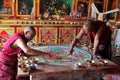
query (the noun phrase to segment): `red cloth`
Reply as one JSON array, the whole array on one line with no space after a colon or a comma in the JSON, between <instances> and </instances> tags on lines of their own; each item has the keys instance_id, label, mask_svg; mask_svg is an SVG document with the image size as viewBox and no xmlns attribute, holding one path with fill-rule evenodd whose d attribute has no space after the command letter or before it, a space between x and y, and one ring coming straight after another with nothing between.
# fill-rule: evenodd
<instances>
[{"instance_id":1,"label":"red cloth","mask_svg":"<svg viewBox=\"0 0 120 80\"><path fill-rule=\"evenodd\" d=\"M105 22L99 21L95 21L95 29L92 33L88 34L87 35L84 31L85 36L86 34L89 40L90 39L93 44L94 40L94 39L98 30L99 30L102 25L105 27L106 27L103 33L100 38L100 43L98 44L103 44L112 42L111 41L111 33L112 33L110 28L106 26Z\"/></svg>"},{"instance_id":2,"label":"red cloth","mask_svg":"<svg viewBox=\"0 0 120 80\"><path fill-rule=\"evenodd\" d=\"M17 65L18 61L17 58L17 54L21 52L22 50L19 48L15 49L11 48L11 44L16 40L20 38L23 38L21 39L25 40L25 38L23 34L23 32L19 32L21 33L17 33L10 37L6 42L3 49L0 51L0 80L15 80L17 73Z\"/></svg>"}]
</instances>

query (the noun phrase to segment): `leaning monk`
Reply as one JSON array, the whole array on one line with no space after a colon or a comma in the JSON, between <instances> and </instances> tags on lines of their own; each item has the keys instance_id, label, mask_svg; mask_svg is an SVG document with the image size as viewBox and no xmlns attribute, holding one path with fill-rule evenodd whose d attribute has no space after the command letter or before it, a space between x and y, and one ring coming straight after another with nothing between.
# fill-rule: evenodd
<instances>
[{"instance_id":1,"label":"leaning monk","mask_svg":"<svg viewBox=\"0 0 120 80\"><path fill-rule=\"evenodd\" d=\"M76 37L74 38L70 47L70 54L72 54L74 46L79 42L83 35L86 35L87 37L93 45L93 57L102 58L111 59L111 54L112 56L111 51L111 35L112 33L110 27L106 26L106 23L101 21L95 20L97 21L94 21L89 19L87 20L86 20L82 28Z\"/></svg>"},{"instance_id":2,"label":"leaning monk","mask_svg":"<svg viewBox=\"0 0 120 80\"><path fill-rule=\"evenodd\" d=\"M16 33L7 40L3 48L0 52L0 80L16 80L17 72L17 63L18 65L17 55L22 51L27 54L30 55L44 55L51 56L47 53L43 52L32 49L27 46L27 42L33 39L36 34L36 31L33 27L29 26L30 27L25 27L24 31L22 32L20 32Z\"/></svg>"}]
</instances>

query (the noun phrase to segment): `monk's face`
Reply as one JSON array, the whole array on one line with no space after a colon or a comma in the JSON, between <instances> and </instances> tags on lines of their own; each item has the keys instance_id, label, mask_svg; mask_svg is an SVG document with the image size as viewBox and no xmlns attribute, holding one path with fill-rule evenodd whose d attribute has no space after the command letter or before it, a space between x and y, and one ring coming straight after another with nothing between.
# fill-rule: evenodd
<instances>
[{"instance_id":1,"label":"monk's face","mask_svg":"<svg viewBox=\"0 0 120 80\"><path fill-rule=\"evenodd\" d=\"M86 34L87 33L88 34L93 32L94 29L91 27L85 26L84 24L83 28Z\"/></svg>"},{"instance_id":2,"label":"monk's face","mask_svg":"<svg viewBox=\"0 0 120 80\"><path fill-rule=\"evenodd\" d=\"M36 33L32 31L27 31L25 34L25 39L26 37L27 41L29 41L33 39L35 37Z\"/></svg>"}]
</instances>

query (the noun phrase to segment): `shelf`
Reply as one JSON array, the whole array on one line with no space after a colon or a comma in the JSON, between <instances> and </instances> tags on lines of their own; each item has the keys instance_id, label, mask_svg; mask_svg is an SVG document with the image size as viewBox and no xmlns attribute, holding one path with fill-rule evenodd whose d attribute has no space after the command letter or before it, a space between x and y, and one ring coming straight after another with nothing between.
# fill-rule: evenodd
<instances>
[{"instance_id":1,"label":"shelf","mask_svg":"<svg viewBox=\"0 0 120 80\"><path fill-rule=\"evenodd\" d=\"M84 21L82 20L74 21L76 20L69 20L71 21L67 20L63 20L65 21L59 20L0 20L0 26L30 26L28 25L33 26L82 26Z\"/></svg>"}]
</instances>

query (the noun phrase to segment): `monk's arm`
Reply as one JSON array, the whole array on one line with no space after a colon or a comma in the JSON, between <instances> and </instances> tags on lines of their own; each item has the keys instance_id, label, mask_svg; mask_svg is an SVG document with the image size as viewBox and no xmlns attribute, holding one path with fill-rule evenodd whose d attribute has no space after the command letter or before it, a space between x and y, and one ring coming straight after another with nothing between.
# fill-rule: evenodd
<instances>
[{"instance_id":1,"label":"monk's arm","mask_svg":"<svg viewBox=\"0 0 120 80\"><path fill-rule=\"evenodd\" d=\"M15 42L16 45L23 50L23 52L29 55L42 55L49 54L47 53L33 49L27 46L28 45L24 43L22 39L17 39Z\"/></svg>"},{"instance_id":2,"label":"monk's arm","mask_svg":"<svg viewBox=\"0 0 120 80\"><path fill-rule=\"evenodd\" d=\"M70 53L71 55L74 47L81 38L83 35L84 33L82 28L79 33L73 40L70 47Z\"/></svg>"}]
</instances>

